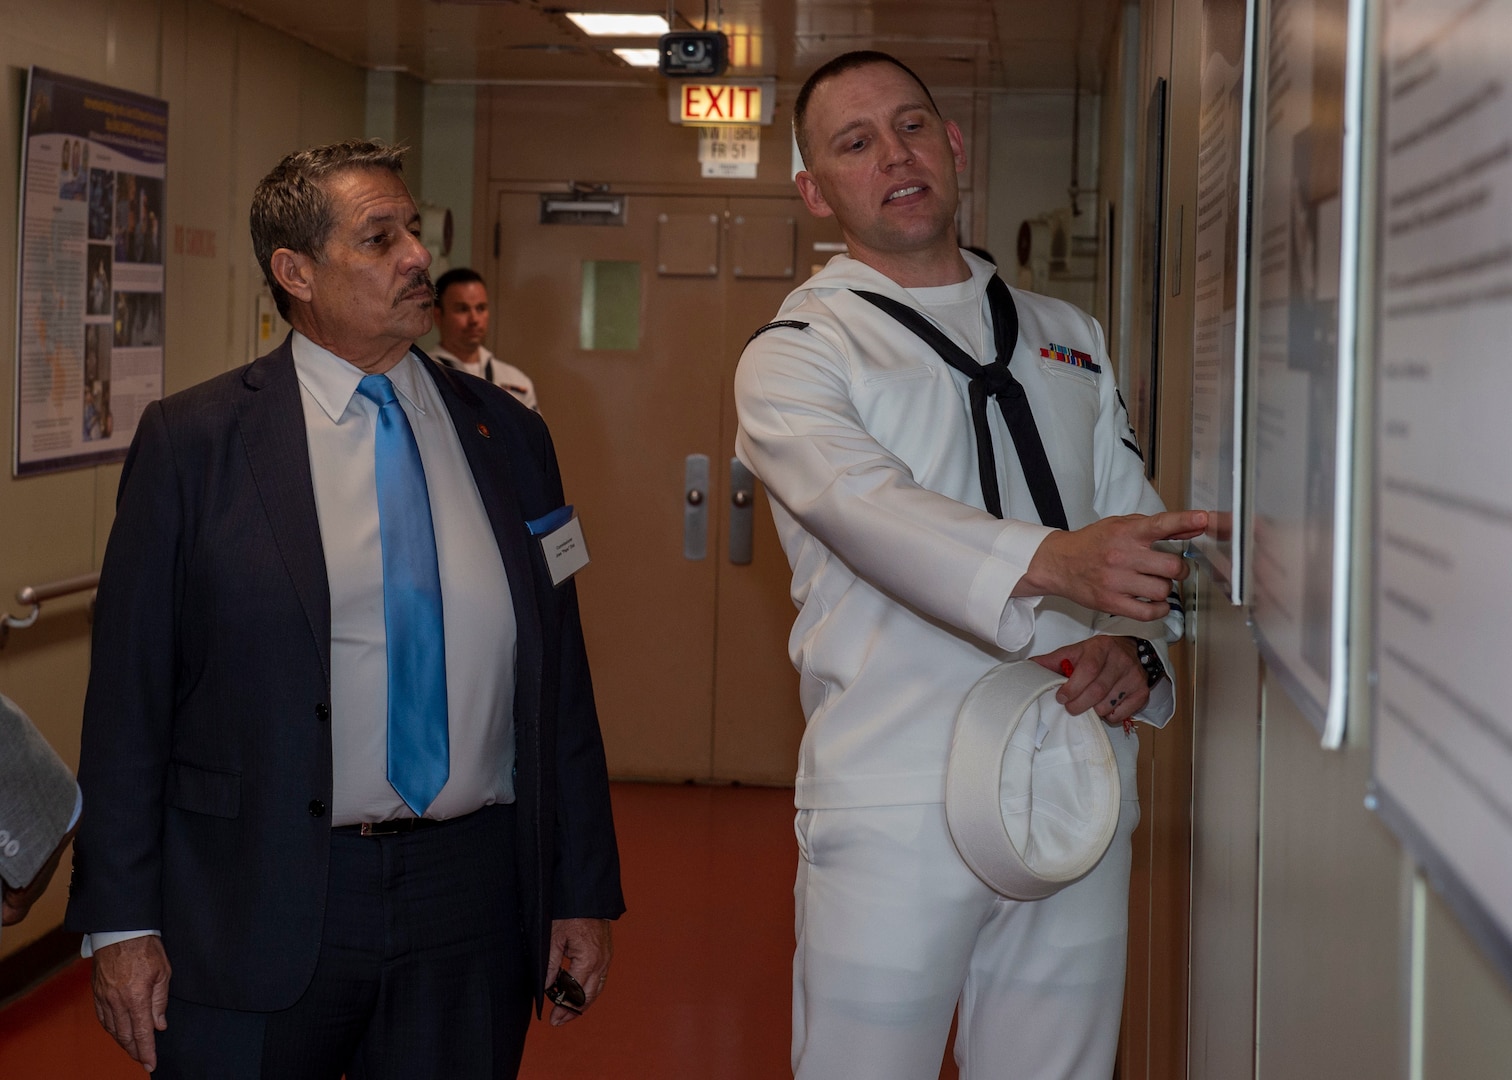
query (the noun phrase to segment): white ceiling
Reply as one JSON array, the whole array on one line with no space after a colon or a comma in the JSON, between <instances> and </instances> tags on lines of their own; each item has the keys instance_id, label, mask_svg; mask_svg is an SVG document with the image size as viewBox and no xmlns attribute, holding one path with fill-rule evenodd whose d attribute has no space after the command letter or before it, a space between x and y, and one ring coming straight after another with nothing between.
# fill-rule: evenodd
<instances>
[{"instance_id":1,"label":"white ceiling","mask_svg":"<svg viewBox=\"0 0 1512 1080\"><path fill-rule=\"evenodd\" d=\"M732 76L774 76L783 83L797 83L820 62L849 49L874 48L893 53L915 68L931 87L1071 89L1079 74L1083 88L1097 90L1119 0L708 0L676 0L677 28L721 28L731 37ZM403 70L424 81L652 81L659 76L627 67L608 50L617 45L654 45L654 41L589 39L562 16L571 0L218 0L221 4L364 68ZM667 12L653 0L582 0L587 10Z\"/></svg>"}]
</instances>

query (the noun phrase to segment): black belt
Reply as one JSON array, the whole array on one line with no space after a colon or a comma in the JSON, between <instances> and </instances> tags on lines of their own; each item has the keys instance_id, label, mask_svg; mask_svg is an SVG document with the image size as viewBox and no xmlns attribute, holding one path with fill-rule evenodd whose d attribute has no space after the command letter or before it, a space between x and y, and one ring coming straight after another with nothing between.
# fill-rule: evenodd
<instances>
[{"instance_id":1,"label":"black belt","mask_svg":"<svg viewBox=\"0 0 1512 1080\"><path fill-rule=\"evenodd\" d=\"M374 836L374 837L410 833L446 824L455 819L442 820L423 818L401 818L378 822L371 822L333 827L332 832L351 835Z\"/></svg>"}]
</instances>

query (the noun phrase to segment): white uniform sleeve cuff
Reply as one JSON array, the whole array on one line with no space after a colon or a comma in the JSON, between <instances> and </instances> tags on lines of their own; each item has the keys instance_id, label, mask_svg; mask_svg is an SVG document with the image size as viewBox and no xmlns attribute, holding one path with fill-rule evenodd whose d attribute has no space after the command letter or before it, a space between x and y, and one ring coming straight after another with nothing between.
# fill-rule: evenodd
<instances>
[{"instance_id":1,"label":"white uniform sleeve cuff","mask_svg":"<svg viewBox=\"0 0 1512 1080\"><path fill-rule=\"evenodd\" d=\"M994 641L1003 650L1015 652L1029 646L1034 634L1034 614L1042 596L1013 597L1012 592L1026 573L1035 552L1052 529L1048 526L1009 520L999 536L990 559L982 566L971 589L971 596L993 606L996 619ZM982 622L990 626L993 621L982 611Z\"/></svg>"},{"instance_id":2,"label":"white uniform sleeve cuff","mask_svg":"<svg viewBox=\"0 0 1512 1080\"><path fill-rule=\"evenodd\" d=\"M1164 727L1174 713L1174 688L1171 680L1168 676L1163 678L1152 688L1146 705L1133 719L1157 728Z\"/></svg>"}]
</instances>

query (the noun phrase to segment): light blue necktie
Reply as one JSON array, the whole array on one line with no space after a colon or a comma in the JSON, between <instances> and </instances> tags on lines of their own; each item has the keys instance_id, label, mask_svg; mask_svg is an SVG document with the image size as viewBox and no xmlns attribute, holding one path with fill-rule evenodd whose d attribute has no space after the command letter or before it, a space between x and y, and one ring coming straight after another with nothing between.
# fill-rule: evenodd
<instances>
[{"instance_id":1,"label":"light blue necktie","mask_svg":"<svg viewBox=\"0 0 1512 1080\"><path fill-rule=\"evenodd\" d=\"M387 776L394 789L417 815L423 815L445 784L449 774L449 741L442 595L430 503L421 457L410 425L387 375L364 376L357 391L379 406L375 443L376 480L382 555L388 678Z\"/></svg>"}]
</instances>

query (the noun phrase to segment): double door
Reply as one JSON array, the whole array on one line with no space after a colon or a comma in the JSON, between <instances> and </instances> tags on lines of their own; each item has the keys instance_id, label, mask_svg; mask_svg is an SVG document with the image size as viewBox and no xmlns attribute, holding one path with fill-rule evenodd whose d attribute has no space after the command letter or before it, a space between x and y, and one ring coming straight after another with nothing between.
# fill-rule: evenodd
<instances>
[{"instance_id":1,"label":"double door","mask_svg":"<svg viewBox=\"0 0 1512 1080\"><path fill-rule=\"evenodd\" d=\"M497 252L492 269L492 349L530 374L555 443L568 496L583 523L592 563L577 577L610 773L630 778L788 783L793 779L802 727L796 680L785 646L794 618L788 565L777 541L766 493L734 460L733 372L751 331L773 318L785 295L838 245L833 223L811 219L798 199L639 194L592 196L578 204L531 189L497 188Z\"/></svg>"}]
</instances>

